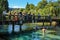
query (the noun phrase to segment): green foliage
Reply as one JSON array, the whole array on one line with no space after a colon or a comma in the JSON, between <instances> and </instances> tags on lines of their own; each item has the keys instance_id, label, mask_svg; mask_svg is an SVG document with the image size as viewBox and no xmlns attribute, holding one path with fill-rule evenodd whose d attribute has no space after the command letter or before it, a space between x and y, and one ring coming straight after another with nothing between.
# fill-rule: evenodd
<instances>
[{"instance_id":1,"label":"green foliage","mask_svg":"<svg viewBox=\"0 0 60 40\"><path fill-rule=\"evenodd\" d=\"M27 13L30 9L29 7L31 6L27 3L26 8Z\"/></svg>"},{"instance_id":2,"label":"green foliage","mask_svg":"<svg viewBox=\"0 0 60 40\"><path fill-rule=\"evenodd\" d=\"M32 4L28 4L31 6L29 7L31 11L32 8L33 10L35 6Z\"/></svg>"},{"instance_id":3,"label":"green foliage","mask_svg":"<svg viewBox=\"0 0 60 40\"><path fill-rule=\"evenodd\" d=\"M24 12L22 11L25 9L21 8L19 10L20 12Z\"/></svg>"},{"instance_id":4,"label":"green foliage","mask_svg":"<svg viewBox=\"0 0 60 40\"><path fill-rule=\"evenodd\" d=\"M9 8L8 7L8 1L6 0L0 0L0 12L2 15L2 13L5 9L8 13Z\"/></svg>"},{"instance_id":5,"label":"green foliage","mask_svg":"<svg viewBox=\"0 0 60 40\"><path fill-rule=\"evenodd\" d=\"M37 4L37 7L38 9L43 8L46 6L47 2L46 0L43 0Z\"/></svg>"},{"instance_id":6,"label":"green foliage","mask_svg":"<svg viewBox=\"0 0 60 40\"><path fill-rule=\"evenodd\" d=\"M18 10L13 10L12 13L15 11L18 12L20 11L24 13L30 13L30 11L33 15L33 12L36 16L39 12L41 16L49 16L47 15L54 16L60 16L60 1L59 0L55 2L52 2L52 0L49 0L49 3L47 0L43 0L39 2L38 3L36 7L34 4L31 4L27 3L25 8L21 8Z\"/></svg>"}]
</instances>

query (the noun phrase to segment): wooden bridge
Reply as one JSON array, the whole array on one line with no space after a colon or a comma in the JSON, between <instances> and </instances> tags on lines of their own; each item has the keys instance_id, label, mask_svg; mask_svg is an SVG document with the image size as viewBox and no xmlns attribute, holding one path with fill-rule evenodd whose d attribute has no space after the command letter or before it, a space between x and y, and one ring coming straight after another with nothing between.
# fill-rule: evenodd
<instances>
[{"instance_id":1,"label":"wooden bridge","mask_svg":"<svg viewBox=\"0 0 60 40\"><path fill-rule=\"evenodd\" d=\"M50 22L54 21L58 23L60 22L60 18L58 17L45 16L32 16L34 15L30 16L32 15L28 16L22 15L23 16L15 15L1 15L3 16L0 15L1 20L0 21L0 25L5 24L3 25L14 24L12 25L17 24L18 25L26 23L32 23L41 22L45 23L43 22ZM7 18L6 19L6 17L7 17Z\"/></svg>"},{"instance_id":2,"label":"wooden bridge","mask_svg":"<svg viewBox=\"0 0 60 40\"><path fill-rule=\"evenodd\" d=\"M57 24L55 25L59 25L60 23L60 18L58 17L45 16L32 16L34 15L30 16L32 15L28 16L22 15L23 16L15 15L3 15L1 16L0 17L1 18L3 19L1 20L0 21L0 25L7 25L12 24L13 26L13 31L11 32L14 32L14 25L20 25L20 32L21 30L21 26L25 23L35 23L42 22L43 24L44 27L44 22L50 22L50 26L51 26L51 22L55 21ZM13 17L12 19L10 18ZM7 17L9 18L6 18Z\"/></svg>"}]
</instances>

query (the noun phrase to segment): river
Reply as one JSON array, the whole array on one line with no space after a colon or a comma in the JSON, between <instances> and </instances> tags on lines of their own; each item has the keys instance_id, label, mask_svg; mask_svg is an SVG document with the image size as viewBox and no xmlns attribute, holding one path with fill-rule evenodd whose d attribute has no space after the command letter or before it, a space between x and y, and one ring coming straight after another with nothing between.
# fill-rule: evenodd
<instances>
[{"instance_id":1,"label":"river","mask_svg":"<svg viewBox=\"0 0 60 40\"><path fill-rule=\"evenodd\" d=\"M21 33L16 35L12 35L10 34L12 31L12 25L11 24L9 25L4 25L4 29L2 30L3 27L0 28L0 32L4 31L3 32L9 31L7 32L11 35L9 35L9 39L7 40L60 40L60 36L59 32L60 30L57 30L57 31L54 29L46 29L45 37L43 37L42 33L43 35L43 33L41 29L34 31L30 31ZM30 30L31 28L31 27L34 27L32 26L30 27L31 26L29 25L23 25L22 27L22 31L27 30L25 29ZM15 27L14 28L14 32L20 32L20 26L18 25L14 25ZM0 24L0 26L1 26L1 25ZM50 27L50 26L49 25L49 27ZM28 26L29 26L29 27L28 27Z\"/></svg>"}]
</instances>

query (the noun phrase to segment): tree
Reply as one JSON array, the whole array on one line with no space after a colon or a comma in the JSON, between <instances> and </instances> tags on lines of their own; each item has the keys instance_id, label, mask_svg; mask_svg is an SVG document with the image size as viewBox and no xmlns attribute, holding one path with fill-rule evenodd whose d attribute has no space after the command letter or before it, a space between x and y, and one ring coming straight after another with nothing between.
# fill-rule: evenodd
<instances>
[{"instance_id":1,"label":"tree","mask_svg":"<svg viewBox=\"0 0 60 40\"><path fill-rule=\"evenodd\" d=\"M8 7L8 1L6 0L0 0L0 11L1 9L0 13L2 13L5 9L8 13L9 8Z\"/></svg>"},{"instance_id":2,"label":"tree","mask_svg":"<svg viewBox=\"0 0 60 40\"><path fill-rule=\"evenodd\" d=\"M26 10L27 12L31 9L29 8L30 6L27 1Z\"/></svg>"},{"instance_id":3,"label":"tree","mask_svg":"<svg viewBox=\"0 0 60 40\"><path fill-rule=\"evenodd\" d=\"M29 9L30 7L30 10L35 8L34 4L28 4L30 5Z\"/></svg>"},{"instance_id":4,"label":"tree","mask_svg":"<svg viewBox=\"0 0 60 40\"><path fill-rule=\"evenodd\" d=\"M28 4L27 2L26 9L25 8L26 12L30 12L30 10L34 10L35 6L34 4Z\"/></svg>"},{"instance_id":5,"label":"tree","mask_svg":"<svg viewBox=\"0 0 60 40\"><path fill-rule=\"evenodd\" d=\"M8 7L8 1L6 0L0 0L0 15L3 15L2 14L2 12L6 10L8 13L9 8ZM6 19L4 15L3 18L3 20ZM0 18L1 19L2 21L2 18ZM2 17L2 16L1 16L1 17Z\"/></svg>"},{"instance_id":6,"label":"tree","mask_svg":"<svg viewBox=\"0 0 60 40\"><path fill-rule=\"evenodd\" d=\"M47 0L43 0L37 4L37 7L38 9L43 8L46 6L47 2Z\"/></svg>"},{"instance_id":7,"label":"tree","mask_svg":"<svg viewBox=\"0 0 60 40\"><path fill-rule=\"evenodd\" d=\"M19 10L21 11L19 12L23 12L24 8L20 8Z\"/></svg>"}]
</instances>

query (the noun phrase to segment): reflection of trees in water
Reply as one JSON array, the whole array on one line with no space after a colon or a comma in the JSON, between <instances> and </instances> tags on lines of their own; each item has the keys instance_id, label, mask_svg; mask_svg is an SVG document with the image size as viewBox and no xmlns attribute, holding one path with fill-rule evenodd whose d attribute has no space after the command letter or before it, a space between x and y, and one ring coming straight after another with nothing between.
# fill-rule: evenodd
<instances>
[{"instance_id":1,"label":"reflection of trees in water","mask_svg":"<svg viewBox=\"0 0 60 40\"><path fill-rule=\"evenodd\" d=\"M0 25L0 32L7 32L8 26L9 25Z\"/></svg>"},{"instance_id":2,"label":"reflection of trees in water","mask_svg":"<svg viewBox=\"0 0 60 40\"><path fill-rule=\"evenodd\" d=\"M60 27L57 26L55 30L57 35L60 36Z\"/></svg>"},{"instance_id":3,"label":"reflection of trees in water","mask_svg":"<svg viewBox=\"0 0 60 40\"><path fill-rule=\"evenodd\" d=\"M27 32L22 33L14 38L12 36L12 39L17 39L15 38L19 39L18 38L23 36L27 36L27 37L23 37L23 39L26 38L25 39L29 38L30 39L34 39L32 37L33 33L32 35L33 30L32 32L29 31ZM47 36L49 34L51 34L52 37L52 35L59 36L60 34L57 34L60 32L60 28L58 26L58 29L57 27L55 31L48 32ZM60 39L56 38L52 38L51 36L51 38L48 36L44 38L44 40L48 40L46 39L50 40L48 39L55 40L60 40ZM39 34L36 34L35 32L38 32L36 31L35 30L34 34L36 36L42 40L43 40L43 38L38 37L43 35ZM32 25L34 24L27 24L24 26L30 27L34 27ZM6 34L3 38L2 36L3 39L6 38L6 40L9 40L5 37L7 37ZM6 27L3 29L7 28L7 25L3 25ZM36 25L34 25L34 26L35 26ZM24 28L24 27L23 26L23 28ZM48 29L48 31L49 31L49 30ZM39 33L40 33L40 32L39 31Z\"/></svg>"},{"instance_id":4,"label":"reflection of trees in water","mask_svg":"<svg viewBox=\"0 0 60 40\"><path fill-rule=\"evenodd\" d=\"M47 34L57 35L56 32L50 32Z\"/></svg>"}]
</instances>

